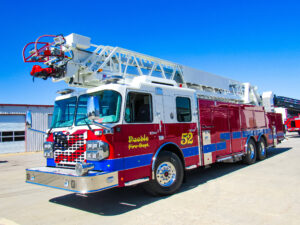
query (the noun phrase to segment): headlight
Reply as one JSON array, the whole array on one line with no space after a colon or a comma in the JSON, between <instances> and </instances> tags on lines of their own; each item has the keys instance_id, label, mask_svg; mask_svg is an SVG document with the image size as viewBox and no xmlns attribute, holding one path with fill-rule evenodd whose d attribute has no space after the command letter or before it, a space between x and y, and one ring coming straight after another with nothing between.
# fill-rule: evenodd
<instances>
[{"instance_id":1,"label":"headlight","mask_svg":"<svg viewBox=\"0 0 300 225\"><path fill-rule=\"evenodd\" d=\"M51 142L44 142L43 146L44 148L44 157L47 158L53 158L53 143Z\"/></svg>"},{"instance_id":2,"label":"headlight","mask_svg":"<svg viewBox=\"0 0 300 225\"><path fill-rule=\"evenodd\" d=\"M96 141L87 141L86 146L86 159L89 160L94 161L98 161L107 158L109 155L109 145L106 143L98 140Z\"/></svg>"}]
</instances>

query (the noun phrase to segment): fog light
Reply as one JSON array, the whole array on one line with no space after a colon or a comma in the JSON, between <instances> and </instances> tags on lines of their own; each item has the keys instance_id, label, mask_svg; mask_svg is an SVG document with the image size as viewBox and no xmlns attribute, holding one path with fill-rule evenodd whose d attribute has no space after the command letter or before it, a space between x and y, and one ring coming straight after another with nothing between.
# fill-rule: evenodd
<instances>
[{"instance_id":1,"label":"fog light","mask_svg":"<svg viewBox=\"0 0 300 225\"><path fill-rule=\"evenodd\" d=\"M43 144L44 150L44 157L47 158L53 158L53 143L51 142L46 142Z\"/></svg>"},{"instance_id":2,"label":"fog light","mask_svg":"<svg viewBox=\"0 0 300 225\"><path fill-rule=\"evenodd\" d=\"M87 174L90 169L91 171L94 167L94 164L90 163L84 164L80 162L81 163L77 163L75 167L75 171L78 176L83 176Z\"/></svg>"}]
</instances>

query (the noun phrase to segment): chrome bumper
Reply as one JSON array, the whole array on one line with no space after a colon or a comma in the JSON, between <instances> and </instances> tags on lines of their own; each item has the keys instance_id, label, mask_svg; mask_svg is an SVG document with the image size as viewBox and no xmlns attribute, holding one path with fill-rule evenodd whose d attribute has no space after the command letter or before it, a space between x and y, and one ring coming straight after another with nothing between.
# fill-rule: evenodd
<instances>
[{"instance_id":1,"label":"chrome bumper","mask_svg":"<svg viewBox=\"0 0 300 225\"><path fill-rule=\"evenodd\" d=\"M60 189L80 193L88 193L97 192L118 186L118 172L112 172L108 173L95 171L91 171L85 176L77 176L74 170L70 169L66 169L47 167L39 167L37 168L32 168L26 169L26 182L29 183Z\"/></svg>"}]
</instances>

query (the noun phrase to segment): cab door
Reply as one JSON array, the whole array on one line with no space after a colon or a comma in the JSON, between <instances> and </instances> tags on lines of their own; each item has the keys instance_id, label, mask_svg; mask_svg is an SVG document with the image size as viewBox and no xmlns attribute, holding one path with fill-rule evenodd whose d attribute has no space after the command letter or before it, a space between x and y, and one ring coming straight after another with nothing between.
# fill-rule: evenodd
<instances>
[{"instance_id":1,"label":"cab door","mask_svg":"<svg viewBox=\"0 0 300 225\"><path fill-rule=\"evenodd\" d=\"M158 125L154 123L154 103L153 105L154 99L153 93L149 92L138 92L129 90L127 93L125 110L124 119L124 125L122 130L122 134L127 140L126 146L123 150L123 157L130 157L136 155L140 155L152 153L156 149L157 145L156 141L157 135L153 134L158 130Z\"/></svg>"},{"instance_id":2,"label":"cab door","mask_svg":"<svg viewBox=\"0 0 300 225\"><path fill-rule=\"evenodd\" d=\"M173 131L176 135L177 141L176 139L178 145L182 151L185 159L185 166L187 167L193 165L198 165L202 161L199 147L198 143L199 137L198 138L197 115L198 117L197 109L197 105L196 98L192 92L178 92L175 96L174 103L176 111L175 115L176 121L175 126Z\"/></svg>"},{"instance_id":3,"label":"cab door","mask_svg":"<svg viewBox=\"0 0 300 225\"><path fill-rule=\"evenodd\" d=\"M119 129L119 133L116 129L115 141L119 153L118 157L122 163L122 167L119 173L121 184L134 180L151 176L151 164L153 153L157 147L157 136L154 132L158 130L158 126L154 121L154 93L146 91L127 90L124 107L124 118L122 126Z\"/></svg>"}]
</instances>

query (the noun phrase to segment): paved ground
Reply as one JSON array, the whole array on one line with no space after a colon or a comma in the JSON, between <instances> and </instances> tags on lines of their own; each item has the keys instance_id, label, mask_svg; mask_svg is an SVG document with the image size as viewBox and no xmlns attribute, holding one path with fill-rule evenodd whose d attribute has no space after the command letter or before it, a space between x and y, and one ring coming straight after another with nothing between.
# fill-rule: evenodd
<instances>
[{"instance_id":1,"label":"paved ground","mask_svg":"<svg viewBox=\"0 0 300 225\"><path fill-rule=\"evenodd\" d=\"M165 224L216 224L221 225L231 224L235 225L240 224L290 224L300 225L300 137L292 134L287 141L279 145L277 149L270 149L268 159L250 166L246 166L241 163L231 164L218 164L207 170L200 169L190 172L187 181L178 193L172 196L161 198L149 197L139 186L120 189L114 189L90 195L86 197L63 191L24 183L25 175L24 168L39 166L45 164L41 153L34 153L7 155L0 155L0 224L48 225L63 224L111 224Z\"/></svg>"}]
</instances>

